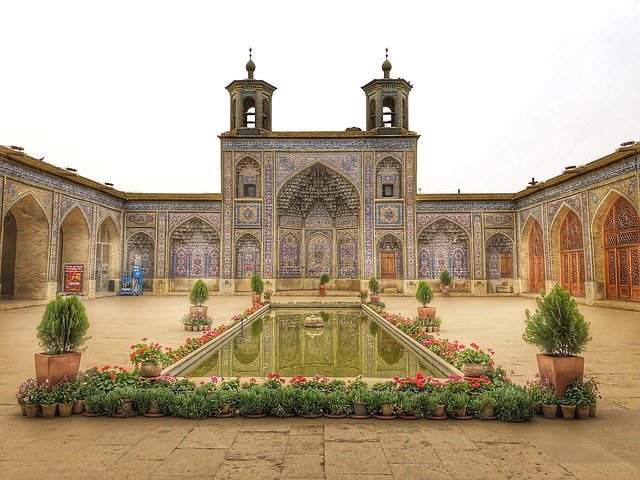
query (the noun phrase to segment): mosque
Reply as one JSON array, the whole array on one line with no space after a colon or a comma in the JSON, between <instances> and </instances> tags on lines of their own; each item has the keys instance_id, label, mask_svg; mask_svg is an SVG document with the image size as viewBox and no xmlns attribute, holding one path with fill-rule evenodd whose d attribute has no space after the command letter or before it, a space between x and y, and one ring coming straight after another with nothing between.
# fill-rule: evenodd
<instances>
[{"instance_id":1,"label":"mosque","mask_svg":"<svg viewBox=\"0 0 640 480\"><path fill-rule=\"evenodd\" d=\"M92 299L118 291L120 279L137 265L142 268L145 294L163 295L189 291L195 279L203 278L211 290L223 294L250 291L250 276L259 272L270 290L280 292L317 289L320 274L330 275L329 291L364 291L368 278L376 275L385 291L413 295L418 281L426 278L438 290L438 273L447 268L454 278L453 293L477 296L533 294L558 282L586 304L640 309L639 142L628 142L609 154L584 165L565 167L559 175L512 194L418 194L416 187L418 135L409 126L409 98L413 85L401 78L392 78L389 59L382 64L382 77L364 85L366 129L349 128L345 131L272 132L275 86L254 78L255 64L249 59L246 79L233 81L226 87L230 96L229 131L220 134L222 192L218 194L156 194L124 192L31 157L19 147L0 147L1 291L3 299L50 299L60 292L78 292Z\"/></svg>"}]
</instances>

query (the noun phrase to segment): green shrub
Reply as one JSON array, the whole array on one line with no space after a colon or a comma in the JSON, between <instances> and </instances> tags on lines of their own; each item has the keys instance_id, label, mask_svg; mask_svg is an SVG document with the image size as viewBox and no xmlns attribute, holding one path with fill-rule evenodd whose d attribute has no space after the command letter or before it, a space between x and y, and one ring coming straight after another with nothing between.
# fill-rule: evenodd
<instances>
[{"instance_id":1,"label":"green shrub","mask_svg":"<svg viewBox=\"0 0 640 480\"><path fill-rule=\"evenodd\" d=\"M208 287L202 279L198 279L194 284L192 288L189 296L189 300L191 304L198 307L203 305L209 298L209 294Z\"/></svg>"},{"instance_id":2,"label":"green shrub","mask_svg":"<svg viewBox=\"0 0 640 480\"><path fill-rule=\"evenodd\" d=\"M251 289L254 294L258 294L260 295L263 293L264 289L264 282L260 275L258 274L254 274L251 278Z\"/></svg>"},{"instance_id":3,"label":"green shrub","mask_svg":"<svg viewBox=\"0 0 640 480\"><path fill-rule=\"evenodd\" d=\"M439 278L441 286L449 286L452 282L452 276L448 270L443 270L440 274Z\"/></svg>"},{"instance_id":4,"label":"green shrub","mask_svg":"<svg viewBox=\"0 0 640 480\"><path fill-rule=\"evenodd\" d=\"M79 351L84 342L91 337L84 337L89 327L89 322L84 307L76 295L66 297L58 296L47 304L41 321L37 328L37 337L41 346L46 354L54 355Z\"/></svg>"},{"instance_id":5,"label":"green shrub","mask_svg":"<svg viewBox=\"0 0 640 480\"><path fill-rule=\"evenodd\" d=\"M327 284L330 280L330 276L327 274L322 274L320 277L320 284L322 285Z\"/></svg>"},{"instance_id":6,"label":"green shrub","mask_svg":"<svg viewBox=\"0 0 640 480\"><path fill-rule=\"evenodd\" d=\"M525 388L514 384L510 384L496 390L497 405L496 414L501 420L509 422L530 421L535 415L537 405L535 401L529 394Z\"/></svg>"},{"instance_id":7,"label":"green shrub","mask_svg":"<svg viewBox=\"0 0 640 480\"><path fill-rule=\"evenodd\" d=\"M529 310L525 310L526 317L523 338L525 342L536 345L547 355L566 356L573 356L583 352L587 343L592 339L589 335L589 325L579 311L576 302L571 297L568 291L556 284L548 294L542 293L536 300L538 308L532 316Z\"/></svg>"},{"instance_id":8,"label":"green shrub","mask_svg":"<svg viewBox=\"0 0 640 480\"><path fill-rule=\"evenodd\" d=\"M433 291L430 286L426 281L421 280L418 284L415 296L418 301L425 307L434 299L434 295Z\"/></svg>"},{"instance_id":9,"label":"green shrub","mask_svg":"<svg viewBox=\"0 0 640 480\"><path fill-rule=\"evenodd\" d=\"M373 276L369 279L368 284L369 290L371 294L375 295L379 294L380 286L379 282L375 276Z\"/></svg>"}]
</instances>

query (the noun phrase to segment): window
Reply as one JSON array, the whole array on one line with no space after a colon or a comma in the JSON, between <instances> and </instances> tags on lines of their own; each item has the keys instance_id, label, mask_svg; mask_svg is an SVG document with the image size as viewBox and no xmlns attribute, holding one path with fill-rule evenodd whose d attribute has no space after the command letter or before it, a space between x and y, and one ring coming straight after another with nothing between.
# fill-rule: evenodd
<instances>
[{"instance_id":1,"label":"window","mask_svg":"<svg viewBox=\"0 0 640 480\"><path fill-rule=\"evenodd\" d=\"M244 191L243 192L245 197L255 197L256 195L256 185L254 184L245 184L243 189Z\"/></svg>"},{"instance_id":2,"label":"window","mask_svg":"<svg viewBox=\"0 0 640 480\"><path fill-rule=\"evenodd\" d=\"M394 195L394 185L392 184L383 184L382 187L382 196L385 197L393 197Z\"/></svg>"}]
</instances>

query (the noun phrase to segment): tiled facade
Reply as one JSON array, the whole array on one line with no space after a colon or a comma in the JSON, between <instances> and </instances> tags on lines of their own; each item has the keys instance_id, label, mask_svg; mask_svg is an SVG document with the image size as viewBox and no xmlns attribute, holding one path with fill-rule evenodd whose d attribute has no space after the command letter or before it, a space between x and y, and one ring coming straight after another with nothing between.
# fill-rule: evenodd
<instances>
[{"instance_id":1,"label":"tiled facade","mask_svg":"<svg viewBox=\"0 0 640 480\"><path fill-rule=\"evenodd\" d=\"M515 194L416 195L418 135L404 128L380 125L366 131L351 129L341 132L274 132L239 125L220 135L222 194L132 194L121 192L37 160L10 148L0 147L0 205L2 213L2 294L16 298L50 298L62 289L62 270L65 262L85 265L83 291L90 296L102 295L107 283L129 273L135 260L141 262L145 276L145 290L158 294L187 291L196 278L205 278L211 289L225 294L248 290L250 275L260 272L271 290L315 289L320 275L327 272L332 279L329 289L363 290L369 277L376 274L384 286L411 296L419 279L428 279L436 286L440 270L449 269L454 277L454 292L473 295L516 294L531 291L533 269L546 286L569 279L567 250L561 248L562 223L571 212L574 232L582 233L582 251L575 250L583 294L588 304L608 299L636 301L638 275L638 229L640 144L636 143ZM610 213L628 211L629 243L619 248L605 243ZM613 296L611 261L630 266L626 274L621 269L617 283L628 273L629 299L621 286ZM531 263L530 236L534 223L542 229L540 263ZM366 84L368 99L377 98L373 92L386 78ZM405 85L404 100L411 86Z\"/></svg>"}]
</instances>

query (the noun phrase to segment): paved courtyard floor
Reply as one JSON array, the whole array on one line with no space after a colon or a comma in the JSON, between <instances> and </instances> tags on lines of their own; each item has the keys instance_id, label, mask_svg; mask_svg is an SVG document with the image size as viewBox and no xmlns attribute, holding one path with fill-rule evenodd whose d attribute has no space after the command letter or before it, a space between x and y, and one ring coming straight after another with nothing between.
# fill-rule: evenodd
<instances>
[{"instance_id":1,"label":"paved courtyard floor","mask_svg":"<svg viewBox=\"0 0 640 480\"><path fill-rule=\"evenodd\" d=\"M35 332L45 306L9 309L9 302L0 303L0 478L32 479L252 479L474 479L527 478L640 479L640 316L639 312L580 306L590 326L593 339L584 355L587 375L598 378L603 398L598 405L598 416L585 421L547 420L537 416L532 423L466 421L344 420L288 418L188 420L164 417L124 419L76 416L48 420L23 418L13 396L20 382L35 375L33 353L39 351ZM111 297L84 301L91 325L81 369L108 364L128 366L129 346L144 337L176 347L188 336L178 319L189 310L186 296ZM536 348L521 341L525 308L536 309L533 298L503 298L437 297L433 302L444 321L440 336L495 349L497 362L505 367L518 384L533 378L536 372ZM216 324L227 323L230 317L250 306L250 295L230 297L212 296L207 304ZM388 311L414 316L417 303L412 297L384 296ZM326 296L326 300L355 300L355 294L345 297ZM319 300L302 295L295 300Z\"/></svg>"}]
</instances>

